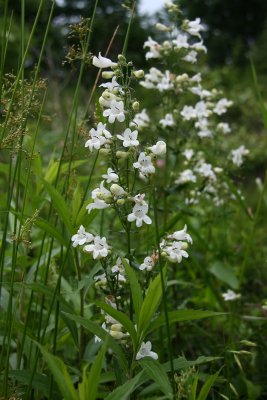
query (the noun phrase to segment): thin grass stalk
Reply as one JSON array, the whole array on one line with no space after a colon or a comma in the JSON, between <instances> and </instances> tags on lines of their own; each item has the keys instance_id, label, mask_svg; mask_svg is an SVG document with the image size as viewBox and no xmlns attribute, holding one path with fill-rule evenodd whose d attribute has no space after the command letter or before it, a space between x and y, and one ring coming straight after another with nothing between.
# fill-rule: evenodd
<instances>
[{"instance_id":1,"label":"thin grass stalk","mask_svg":"<svg viewBox=\"0 0 267 400\"><path fill-rule=\"evenodd\" d=\"M175 390L176 392L175 386L174 375L175 373L173 359L173 353L171 341L170 327L168 313L168 307L166 294L164 281L163 270L163 262L161 253L160 240L158 221L157 208L157 202L156 189L155 186L152 193L153 199L153 206L155 226L155 236L159 259L160 274L162 291L162 299L165 319L167 336L169 357L171 369L171 381L173 393L173 396L175 396Z\"/></svg>"},{"instance_id":2,"label":"thin grass stalk","mask_svg":"<svg viewBox=\"0 0 267 400\"><path fill-rule=\"evenodd\" d=\"M5 0L4 7L4 13L3 11L4 17L2 33L2 44L1 53L0 72L0 101L2 98L2 86L4 70L6 55L6 51L5 51L8 40L9 35L7 35L8 30L7 29L7 22L8 4L8 0Z\"/></svg>"}]
</instances>

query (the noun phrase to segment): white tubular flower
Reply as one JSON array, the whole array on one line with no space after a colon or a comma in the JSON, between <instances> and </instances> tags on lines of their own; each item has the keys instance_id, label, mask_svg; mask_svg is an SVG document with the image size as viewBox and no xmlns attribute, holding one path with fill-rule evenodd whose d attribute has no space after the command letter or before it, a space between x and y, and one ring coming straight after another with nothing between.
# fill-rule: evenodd
<instances>
[{"instance_id":1,"label":"white tubular flower","mask_svg":"<svg viewBox=\"0 0 267 400\"><path fill-rule=\"evenodd\" d=\"M223 98L217 102L213 110L214 113L218 115L221 115L227 112L227 109L233 104L232 101L227 100L226 98Z\"/></svg>"},{"instance_id":2,"label":"white tubular flower","mask_svg":"<svg viewBox=\"0 0 267 400\"><path fill-rule=\"evenodd\" d=\"M89 242L93 241L94 237L91 233L86 232L84 227L81 225L77 233L78 234L73 235L71 239L73 243L73 247L77 247L79 245L83 245L86 243L91 243Z\"/></svg>"},{"instance_id":3,"label":"white tubular flower","mask_svg":"<svg viewBox=\"0 0 267 400\"><path fill-rule=\"evenodd\" d=\"M171 41L173 42L174 48L178 50L184 48L188 48L189 46L188 40L188 36L185 34L178 34L177 38Z\"/></svg>"},{"instance_id":4,"label":"white tubular flower","mask_svg":"<svg viewBox=\"0 0 267 400\"><path fill-rule=\"evenodd\" d=\"M106 239L105 237L101 238L100 236L96 236L94 239L94 240L93 244L86 245L84 248L84 251L93 254L93 259L105 258L108 254L109 247L106 241Z\"/></svg>"},{"instance_id":5,"label":"white tubular flower","mask_svg":"<svg viewBox=\"0 0 267 400\"><path fill-rule=\"evenodd\" d=\"M139 360L145 357L150 357L157 361L158 357L158 354L152 351L151 352L152 346L152 345L150 341L145 342L147 343L143 342L142 342L141 346L137 354L136 355L136 360Z\"/></svg>"},{"instance_id":6,"label":"white tubular flower","mask_svg":"<svg viewBox=\"0 0 267 400\"><path fill-rule=\"evenodd\" d=\"M240 298L241 295L234 292L233 290L229 289L228 288L227 292L223 293L222 296L223 297L225 301L232 301L237 299Z\"/></svg>"},{"instance_id":7,"label":"white tubular flower","mask_svg":"<svg viewBox=\"0 0 267 400\"><path fill-rule=\"evenodd\" d=\"M181 59L185 61L193 64L197 62L197 57L198 53L194 50L191 51L184 57Z\"/></svg>"},{"instance_id":8,"label":"white tubular flower","mask_svg":"<svg viewBox=\"0 0 267 400\"><path fill-rule=\"evenodd\" d=\"M93 149L99 150L101 146L109 142L109 140L112 136L108 130L106 128L106 124L99 122L96 129L92 128L89 132L91 138L85 142L85 147L89 147L90 151L93 151Z\"/></svg>"},{"instance_id":9,"label":"white tubular flower","mask_svg":"<svg viewBox=\"0 0 267 400\"><path fill-rule=\"evenodd\" d=\"M180 113L184 120L188 120L195 119L197 117L196 110L191 106L189 106L185 105Z\"/></svg>"},{"instance_id":10,"label":"white tubular flower","mask_svg":"<svg viewBox=\"0 0 267 400\"><path fill-rule=\"evenodd\" d=\"M149 48L150 50L151 51L147 52L145 56L147 60L153 58L159 58L160 56L159 49L160 51L161 46L155 41L150 37L149 37L147 41L144 43L143 47L145 48Z\"/></svg>"},{"instance_id":11,"label":"white tubular flower","mask_svg":"<svg viewBox=\"0 0 267 400\"><path fill-rule=\"evenodd\" d=\"M148 148L154 155L158 155L157 156L166 154L166 143L163 141L158 141L156 144Z\"/></svg>"},{"instance_id":12,"label":"white tubular flower","mask_svg":"<svg viewBox=\"0 0 267 400\"><path fill-rule=\"evenodd\" d=\"M130 128L126 128L122 135L117 135L117 139L118 138L123 141L123 146L126 147L135 147L139 145L139 141L137 139L138 135L138 131L137 130L131 131L131 129Z\"/></svg>"},{"instance_id":13,"label":"white tubular flower","mask_svg":"<svg viewBox=\"0 0 267 400\"><path fill-rule=\"evenodd\" d=\"M191 169L186 169L180 173L179 178L174 182L177 184L182 184L190 182L196 182L197 178L196 176Z\"/></svg>"},{"instance_id":14,"label":"white tubular flower","mask_svg":"<svg viewBox=\"0 0 267 400\"><path fill-rule=\"evenodd\" d=\"M151 271L153 268L155 264L154 259L151 257L149 256L145 258L144 261L139 267L140 270L144 270Z\"/></svg>"},{"instance_id":15,"label":"white tubular flower","mask_svg":"<svg viewBox=\"0 0 267 400\"><path fill-rule=\"evenodd\" d=\"M196 18L195 20L191 21L186 20L187 26L185 30L190 34L193 36L201 37L199 32L205 30L204 26L199 22L201 22L200 18Z\"/></svg>"},{"instance_id":16,"label":"white tubular flower","mask_svg":"<svg viewBox=\"0 0 267 400\"><path fill-rule=\"evenodd\" d=\"M94 339L95 343L101 342L103 340L101 339L97 336L95 336ZM108 331L108 330L106 326L106 325L105 321L104 324L103 322L101 326L103 330L104 329L107 333Z\"/></svg>"},{"instance_id":17,"label":"white tubular flower","mask_svg":"<svg viewBox=\"0 0 267 400\"><path fill-rule=\"evenodd\" d=\"M175 121L174 123L173 115L171 113L167 113L164 118L159 121L160 124L163 128L170 127L174 126Z\"/></svg>"},{"instance_id":18,"label":"white tubular flower","mask_svg":"<svg viewBox=\"0 0 267 400\"><path fill-rule=\"evenodd\" d=\"M116 66L117 64L113 62L109 59L101 56L101 55L100 51L98 57L94 56L92 62L95 67L103 69L113 67L111 66Z\"/></svg>"},{"instance_id":19,"label":"white tubular flower","mask_svg":"<svg viewBox=\"0 0 267 400\"><path fill-rule=\"evenodd\" d=\"M150 174L154 174L155 172L155 168L152 163L151 161L151 157L146 155L146 153L142 152L139 154L138 161L133 164L133 167L139 169L140 173L145 176Z\"/></svg>"},{"instance_id":20,"label":"white tubular flower","mask_svg":"<svg viewBox=\"0 0 267 400\"><path fill-rule=\"evenodd\" d=\"M200 101L196 104L195 109L196 113L198 118L204 118L208 117L210 113L205 102L204 101Z\"/></svg>"},{"instance_id":21,"label":"white tubular flower","mask_svg":"<svg viewBox=\"0 0 267 400\"><path fill-rule=\"evenodd\" d=\"M217 130L223 133L223 134L227 134L231 132L231 129L228 123L222 123L222 122L217 125Z\"/></svg>"},{"instance_id":22,"label":"white tubular flower","mask_svg":"<svg viewBox=\"0 0 267 400\"><path fill-rule=\"evenodd\" d=\"M148 204L144 202L141 204L136 203L133 208L132 213L128 215L127 220L130 222L136 221L136 225L137 227L141 227L143 223L143 222L147 224L151 224L152 222L151 218L147 216L148 208Z\"/></svg>"},{"instance_id":23,"label":"white tubular flower","mask_svg":"<svg viewBox=\"0 0 267 400\"><path fill-rule=\"evenodd\" d=\"M192 149L185 149L183 153L182 153L188 162L189 161L192 159L192 158L194 154L194 150Z\"/></svg>"},{"instance_id":24,"label":"white tubular flower","mask_svg":"<svg viewBox=\"0 0 267 400\"><path fill-rule=\"evenodd\" d=\"M102 177L103 178L105 179L107 183L116 182L118 182L119 178L119 176L111 169L113 168L108 168L107 173L108 174L103 174Z\"/></svg>"},{"instance_id":25,"label":"white tubular flower","mask_svg":"<svg viewBox=\"0 0 267 400\"><path fill-rule=\"evenodd\" d=\"M199 96L201 99L210 97L212 93L209 91L205 89L203 89L201 85L197 85L199 86L196 86L189 88L190 92L194 94Z\"/></svg>"},{"instance_id":26,"label":"white tubular flower","mask_svg":"<svg viewBox=\"0 0 267 400\"><path fill-rule=\"evenodd\" d=\"M94 278L95 284L96 287L100 287L105 288L107 285L107 279L105 273L103 273L103 274L95 276Z\"/></svg>"},{"instance_id":27,"label":"white tubular flower","mask_svg":"<svg viewBox=\"0 0 267 400\"><path fill-rule=\"evenodd\" d=\"M125 269L123 265L122 261L120 257L118 257L115 265L111 268L111 272L117 275L118 282L124 283L126 282L125 273ZM128 261L130 260L126 259L127 262L130 262Z\"/></svg>"},{"instance_id":28,"label":"white tubular flower","mask_svg":"<svg viewBox=\"0 0 267 400\"><path fill-rule=\"evenodd\" d=\"M234 164L239 167L240 166L243 164L243 157L249 154L249 150L244 147L246 146L242 145L240 147L236 149L231 151L231 159Z\"/></svg>"},{"instance_id":29,"label":"white tubular flower","mask_svg":"<svg viewBox=\"0 0 267 400\"><path fill-rule=\"evenodd\" d=\"M202 176L206 178L208 178L215 181L216 180L216 176L212 168L212 165L204 162L205 161L201 161L201 162L194 170Z\"/></svg>"},{"instance_id":30,"label":"white tubular flower","mask_svg":"<svg viewBox=\"0 0 267 400\"><path fill-rule=\"evenodd\" d=\"M172 239L178 241L186 241L190 243L191 245L193 242L193 241L191 237L187 232L187 225L185 225L183 229L175 232L172 234L167 236L168 239Z\"/></svg>"},{"instance_id":31,"label":"white tubular flower","mask_svg":"<svg viewBox=\"0 0 267 400\"><path fill-rule=\"evenodd\" d=\"M150 119L146 111L146 109L143 109L141 112L136 114L133 120L130 124L130 126L135 127L136 127L139 129L141 129L146 127L149 125Z\"/></svg>"},{"instance_id":32,"label":"white tubular flower","mask_svg":"<svg viewBox=\"0 0 267 400\"><path fill-rule=\"evenodd\" d=\"M167 253L167 257L170 262L174 263L178 262L179 263L181 262L183 257L186 258L190 257L189 256L187 252L183 249L187 247L186 243L180 241L178 242L174 241L171 246L167 246L163 251Z\"/></svg>"},{"instance_id":33,"label":"white tubular flower","mask_svg":"<svg viewBox=\"0 0 267 400\"><path fill-rule=\"evenodd\" d=\"M88 213L90 213L92 209L104 209L110 207L110 204L106 203L106 200L109 200L111 197L111 192L104 187L104 181L102 181L99 188L94 189L92 192L92 198L94 201L86 206L86 208L88 211Z\"/></svg>"},{"instance_id":34,"label":"white tubular flower","mask_svg":"<svg viewBox=\"0 0 267 400\"><path fill-rule=\"evenodd\" d=\"M124 109L124 105L123 101L119 101L113 100L111 102L110 108L105 110L103 113L103 116L108 118L109 123L114 123L116 119L120 122L123 122L125 119Z\"/></svg>"},{"instance_id":35,"label":"white tubular flower","mask_svg":"<svg viewBox=\"0 0 267 400\"><path fill-rule=\"evenodd\" d=\"M104 83L100 85L99 86L99 87L103 87L109 90L110 91L117 91L121 89L121 87L116 80L116 76L113 76L112 81L110 82Z\"/></svg>"},{"instance_id":36,"label":"white tubular flower","mask_svg":"<svg viewBox=\"0 0 267 400\"><path fill-rule=\"evenodd\" d=\"M161 80L157 85L158 90L161 92L168 90L173 88L173 84L171 80L171 78L170 71L167 70Z\"/></svg>"}]
</instances>

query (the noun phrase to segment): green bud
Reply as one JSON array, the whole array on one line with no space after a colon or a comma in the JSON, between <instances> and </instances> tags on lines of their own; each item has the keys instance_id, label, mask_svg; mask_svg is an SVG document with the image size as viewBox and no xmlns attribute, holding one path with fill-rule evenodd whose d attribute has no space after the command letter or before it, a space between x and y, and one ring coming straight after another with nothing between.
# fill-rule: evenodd
<instances>
[{"instance_id":1,"label":"green bud","mask_svg":"<svg viewBox=\"0 0 267 400\"><path fill-rule=\"evenodd\" d=\"M117 205L121 206L125 204L125 199L118 199L117 201Z\"/></svg>"},{"instance_id":2,"label":"green bud","mask_svg":"<svg viewBox=\"0 0 267 400\"><path fill-rule=\"evenodd\" d=\"M132 105L132 108L134 112L138 112L139 111L140 105L138 101L134 101Z\"/></svg>"},{"instance_id":3,"label":"green bud","mask_svg":"<svg viewBox=\"0 0 267 400\"><path fill-rule=\"evenodd\" d=\"M120 54L119 56L118 54L118 61L122 63L125 63L126 61L126 59L124 55Z\"/></svg>"},{"instance_id":4,"label":"green bud","mask_svg":"<svg viewBox=\"0 0 267 400\"><path fill-rule=\"evenodd\" d=\"M121 151L117 151L116 153L116 157L120 159L124 159L128 158L129 154L128 152Z\"/></svg>"}]
</instances>

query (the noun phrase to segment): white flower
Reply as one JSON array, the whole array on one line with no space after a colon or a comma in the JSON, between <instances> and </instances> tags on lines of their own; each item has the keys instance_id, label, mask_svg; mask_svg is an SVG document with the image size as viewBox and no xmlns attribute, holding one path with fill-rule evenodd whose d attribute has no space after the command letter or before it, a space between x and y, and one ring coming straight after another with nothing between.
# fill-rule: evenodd
<instances>
[{"instance_id":1,"label":"white flower","mask_svg":"<svg viewBox=\"0 0 267 400\"><path fill-rule=\"evenodd\" d=\"M110 82L104 83L99 86L102 87L103 87L111 91L117 91L121 89L121 87L116 80L116 76L113 76L112 81Z\"/></svg>"},{"instance_id":2,"label":"white flower","mask_svg":"<svg viewBox=\"0 0 267 400\"><path fill-rule=\"evenodd\" d=\"M228 123L222 123L222 122L217 125L217 130L221 131L222 133L227 134L231 132L231 129Z\"/></svg>"},{"instance_id":3,"label":"white flower","mask_svg":"<svg viewBox=\"0 0 267 400\"><path fill-rule=\"evenodd\" d=\"M144 261L139 267L140 270L144 270L151 271L153 268L155 264L155 263L152 257L149 256L145 258Z\"/></svg>"},{"instance_id":4,"label":"white flower","mask_svg":"<svg viewBox=\"0 0 267 400\"><path fill-rule=\"evenodd\" d=\"M196 112L196 110L191 106L189 106L185 105L180 113L182 116L184 120L188 120L195 119L197 117Z\"/></svg>"},{"instance_id":5,"label":"white flower","mask_svg":"<svg viewBox=\"0 0 267 400\"><path fill-rule=\"evenodd\" d=\"M101 56L101 55L100 51L98 57L94 56L92 61L93 65L99 68L110 68L112 66L116 66L117 64L113 62L109 59Z\"/></svg>"},{"instance_id":6,"label":"white flower","mask_svg":"<svg viewBox=\"0 0 267 400\"><path fill-rule=\"evenodd\" d=\"M86 141L85 146L85 147L89 147L90 151L93 151L93 149L99 150L101 146L109 142L109 139L112 137L110 133L106 128L106 124L99 122L96 129L92 128L89 132L90 136L90 139Z\"/></svg>"},{"instance_id":7,"label":"white flower","mask_svg":"<svg viewBox=\"0 0 267 400\"><path fill-rule=\"evenodd\" d=\"M233 163L237 166L241 166L243 162L243 158L245 155L249 154L249 150L244 147L246 146L242 145L240 147L236 149L231 151L231 158Z\"/></svg>"},{"instance_id":8,"label":"white flower","mask_svg":"<svg viewBox=\"0 0 267 400\"><path fill-rule=\"evenodd\" d=\"M178 184L183 184L189 182L196 182L197 178L196 177L191 169L186 169L180 173L179 178L174 182Z\"/></svg>"},{"instance_id":9,"label":"white flower","mask_svg":"<svg viewBox=\"0 0 267 400\"><path fill-rule=\"evenodd\" d=\"M118 257L115 265L111 268L111 272L115 274L116 274L118 282L126 283L125 273L125 269L123 265L122 261L120 257ZM127 259L126 260L129 264L129 260Z\"/></svg>"},{"instance_id":10,"label":"white flower","mask_svg":"<svg viewBox=\"0 0 267 400\"><path fill-rule=\"evenodd\" d=\"M186 241L190 243L191 245L193 242L193 241L191 237L187 232L187 225L185 225L183 229L175 232L172 234L167 236L168 239L172 239L178 241Z\"/></svg>"},{"instance_id":11,"label":"white flower","mask_svg":"<svg viewBox=\"0 0 267 400\"><path fill-rule=\"evenodd\" d=\"M138 135L138 131L137 130L131 131L131 129L130 128L126 128L122 135L117 135L117 137L121 140L123 140L123 146L126 147L135 147L139 145L139 141L137 139Z\"/></svg>"},{"instance_id":12,"label":"white flower","mask_svg":"<svg viewBox=\"0 0 267 400\"><path fill-rule=\"evenodd\" d=\"M102 181L99 188L94 189L92 192L92 198L94 201L86 206L86 208L88 211L88 213L90 213L92 209L104 209L110 207L110 204L106 203L106 199L107 200L111 198L111 194L109 190L107 190L104 186L104 181Z\"/></svg>"},{"instance_id":13,"label":"white flower","mask_svg":"<svg viewBox=\"0 0 267 400\"><path fill-rule=\"evenodd\" d=\"M240 298L241 295L236 293L232 290L228 289L227 292L223 293L222 296L223 297L225 301L232 301L237 299Z\"/></svg>"},{"instance_id":14,"label":"white flower","mask_svg":"<svg viewBox=\"0 0 267 400\"><path fill-rule=\"evenodd\" d=\"M194 50L191 51L184 57L181 59L187 62L189 62L193 64L197 62L197 57L198 53Z\"/></svg>"},{"instance_id":15,"label":"white flower","mask_svg":"<svg viewBox=\"0 0 267 400\"><path fill-rule=\"evenodd\" d=\"M191 45L191 48L197 51L204 51L202 52L207 53L207 48L204 44L203 46L203 41L201 40L200 42L194 43L195 44Z\"/></svg>"},{"instance_id":16,"label":"white flower","mask_svg":"<svg viewBox=\"0 0 267 400\"><path fill-rule=\"evenodd\" d=\"M232 101L227 100L226 98L223 98L217 102L213 110L213 112L217 114L217 115L221 115L227 112L227 108L228 108L233 104Z\"/></svg>"},{"instance_id":17,"label":"white flower","mask_svg":"<svg viewBox=\"0 0 267 400\"><path fill-rule=\"evenodd\" d=\"M158 88L160 92L174 88L173 87L173 82L172 84L171 79L170 72L167 70L163 76L161 80L157 85L157 89Z\"/></svg>"},{"instance_id":18,"label":"white flower","mask_svg":"<svg viewBox=\"0 0 267 400\"><path fill-rule=\"evenodd\" d=\"M116 197L120 197L126 194L125 190L119 185L115 183L116 184L112 184L110 188L110 192Z\"/></svg>"},{"instance_id":19,"label":"white flower","mask_svg":"<svg viewBox=\"0 0 267 400\"><path fill-rule=\"evenodd\" d=\"M150 341L145 342L147 343L143 342L142 342L141 346L136 356L136 360L139 360L144 357L150 357L157 361L158 357L158 354L152 351L151 352L152 346Z\"/></svg>"},{"instance_id":20,"label":"white flower","mask_svg":"<svg viewBox=\"0 0 267 400\"><path fill-rule=\"evenodd\" d=\"M165 128L168 127L174 126L174 122L173 115L171 113L167 113L164 118L159 121L160 125Z\"/></svg>"},{"instance_id":21,"label":"white flower","mask_svg":"<svg viewBox=\"0 0 267 400\"><path fill-rule=\"evenodd\" d=\"M215 175L213 170L212 169L212 165L204 162L203 160L195 169L195 171L199 173L201 175L207 178L209 178L213 180L216 180L216 175Z\"/></svg>"},{"instance_id":22,"label":"white flower","mask_svg":"<svg viewBox=\"0 0 267 400\"><path fill-rule=\"evenodd\" d=\"M180 263L181 262L183 257L186 258L190 257L189 256L187 252L183 249L187 247L186 243L179 241L178 242L174 241L171 246L167 246L164 250L167 254L167 258L170 259L168 260L174 263L176 262Z\"/></svg>"},{"instance_id":23,"label":"white flower","mask_svg":"<svg viewBox=\"0 0 267 400\"><path fill-rule=\"evenodd\" d=\"M141 227L143 222L147 224L151 224L152 222L151 218L148 215L147 217L148 208L148 204L144 202L141 204L136 203L133 208L132 213L128 215L127 220L130 222L136 221L136 225L137 227Z\"/></svg>"},{"instance_id":24,"label":"white flower","mask_svg":"<svg viewBox=\"0 0 267 400\"><path fill-rule=\"evenodd\" d=\"M147 58L145 59L157 58L161 57L159 51L161 47L156 41L154 41L150 36L146 42L145 42L143 47L146 48L148 47L150 50L150 51L146 53L145 57Z\"/></svg>"},{"instance_id":25,"label":"white flower","mask_svg":"<svg viewBox=\"0 0 267 400\"><path fill-rule=\"evenodd\" d=\"M191 21L185 21L187 22L187 26L185 30L190 34L193 36L195 36L200 37L200 36L199 32L204 30L206 29L202 26L200 22L201 22L200 18L196 18L195 20Z\"/></svg>"},{"instance_id":26,"label":"white flower","mask_svg":"<svg viewBox=\"0 0 267 400\"><path fill-rule=\"evenodd\" d=\"M138 129L141 129L146 127L149 125L150 119L146 111L146 109L143 109L141 112L136 114L131 124L130 125L134 127L137 126Z\"/></svg>"},{"instance_id":27,"label":"white flower","mask_svg":"<svg viewBox=\"0 0 267 400\"><path fill-rule=\"evenodd\" d=\"M209 110L208 110L205 102L204 101L200 101L196 104L195 108L196 114L198 118L204 118L209 116Z\"/></svg>"},{"instance_id":28,"label":"white flower","mask_svg":"<svg viewBox=\"0 0 267 400\"><path fill-rule=\"evenodd\" d=\"M119 101L113 100L111 102L110 108L105 110L103 113L103 116L108 118L109 123L114 123L116 119L120 122L123 122L125 119L124 109L124 105L123 101Z\"/></svg>"},{"instance_id":29,"label":"white flower","mask_svg":"<svg viewBox=\"0 0 267 400\"><path fill-rule=\"evenodd\" d=\"M77 233L78 234L73 235L71 239L73 242L73 247L77 247L79 245L83 245L86 243L91 243L89 242L93 241L94 237L91 233L86 232L84 227L81 225Z\"/></svg>"},{"instance_id":30,"label":"white flower","mask_svg":"<svg viewBox=\"0 0 267 400\"><path fill-rule=\"evenodd\" d=\"M114 182L118 182L119 178L119 176L111 169L113 168L108 168L107 173L108 174L103 174L102 176L106 181L108 183Z\"/></svg>"},{"instance_id":31,"label":"white flower","mask_svg":"<svg viewBox=\"0 0 267 400\"><path fill-rule=\"evenodd\" d=\"M96 259L103 258L107 257L108 253L109 247L106 241L106 239L105 237L101 238L100 236L96 236L94 239L94 240L93 244L86 245L83 250L89 253L93 253L93 258Z\"/></svg>"},{"instance_id":32,"label":"white flower","mask_svg":"<svg viewBox=\"0 0 267 400\"><path fill-rule=\"evenodd\" d=\"M178 34L177 38L173 40L172 41L175 47L175 49L188 48L189 46L188 40L188 36L185 34Z\"/></svg>"},{"instance_id":33,"label":"white flower","mask_svg":"<svg viewBox=\"0 0 267 400\"><path fill-rule=\"evenodd\" d=\"M166 143L163 141L158 141L156 144L148 148L153 154L158 155L162 155L166 154Z\"/></svg>"},{"instance_id":34,"label":"white flower","mask_svg":"<svg viewBox=\"0 0 267 400\"><path fill-rule=\"evenodd\" d=\"M146 175L155 173L155 168L152 163L151 161L151 157L146 155L146 153L142 152L139 154L138 161L133 164L133 167L139 169L142 175L146 176Z\"/></svg>"},{"instance_id":35,"label":"white flower","mask_svg":"<svg viewBox=\"0 0 267 400\"><path fill-rule=\"evenodd\" d=\"M187 160L190 161L192 158L194 154L194 150L192 149L185 149L183 153L182 153Z\"/></svg>"}]
</instances>

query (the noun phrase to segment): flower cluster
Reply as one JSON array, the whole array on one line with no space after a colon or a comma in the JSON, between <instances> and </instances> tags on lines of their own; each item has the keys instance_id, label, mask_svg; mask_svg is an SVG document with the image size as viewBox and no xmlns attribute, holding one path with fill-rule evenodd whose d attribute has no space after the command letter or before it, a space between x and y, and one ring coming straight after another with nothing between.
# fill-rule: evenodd
<instances>
[{"instance_id":1,"label":"flower cluster","mask_svg":"<svg viewBox=\"0 0 267 400\"><path fill-rule=\"evenodd\" d=\"M183 229L175 232L167 236L160 244L161 249L162 251L162 255L166 257L170 262L175 263L180 263L182 260L182 258L188 258L189 256L186 250L188 247L188 243L192 244L193 242L191 236L187 232L187 226L185 225Z\"/></svg>"},{"instance_id":2,"label":"flower cluster","mask_svg":"<svg viewBox=\"0 0 267 400\"><path fill-rule=\"evenodd\" d=\"M94 235L90 233L85 231L85 228L81 225L77 233L78 234L73 235L71 239L73 243L73 247L82 246L84 246L83 249L86 253L90 253L93 255L93 259L98 259L107 257L109 253L110 247L107 243L106 239L105 237L95 236Z\"/></svg>"}]
</instances>

